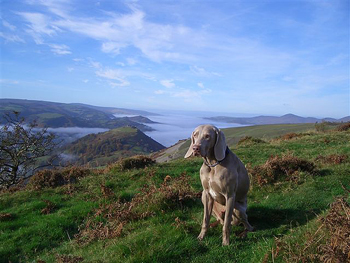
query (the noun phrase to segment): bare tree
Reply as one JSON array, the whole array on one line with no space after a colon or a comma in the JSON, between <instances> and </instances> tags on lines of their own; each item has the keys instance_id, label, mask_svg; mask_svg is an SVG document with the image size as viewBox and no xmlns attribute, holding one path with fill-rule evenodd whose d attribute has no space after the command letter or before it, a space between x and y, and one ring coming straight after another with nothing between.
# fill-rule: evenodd
<instances>
[{"instance_id":1,"label":"bare tree","mask_svg":"<svg viewBox=\"0 0 350 263\"><path fill-rule=\"evenodd\" d=\"M47 128L38 129L35 121L25 126L24 118L20 118L18 112L13 112L13 114L7 114L4 116L6 123L0 130L0 188L8 188L19 183L24 181L33 175L36 170L44 166L50 165L50 161L45 162L44 164L39 162L39 158L49 155L58 144L54 141L55 135L47 131Z\"/></svg>"}]
</instances>

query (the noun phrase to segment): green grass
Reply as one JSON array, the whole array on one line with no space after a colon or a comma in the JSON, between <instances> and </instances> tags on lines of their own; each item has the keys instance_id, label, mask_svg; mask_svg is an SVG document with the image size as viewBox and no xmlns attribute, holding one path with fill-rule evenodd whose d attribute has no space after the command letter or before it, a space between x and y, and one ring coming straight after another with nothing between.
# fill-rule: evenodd
<instances>
[{"instance_id":1,"label":"green grass","mask_svg":"<svg viewBox=\"0 0 350 263\"><path fill-rule=\"evenodd\" d=\"M255 138L259 138L264 140L268 140L279 136L288 133L292 133L296 132L298 133L302 132L315 131L315 124L309 123L305 124L287 124L265 125L258 125L242 127L223 129L224 132L229 145L232 146L238 142L241 137L250 136Z\"/></svg>"},{"instance_id":2,"label":"green grass","mask_svg":"<svg viewBox=\"0 0 350 263\"><path fill-rule=\"evenodd\" d=\"M247 164L251 167L262 164L272 155L292 154L301 158L313 161L317 164L318 174L312 175L301 172L301 180L297 183L288 181L262 187L253 185L248 197L248 214L249 220L256 230L244 239L238 238L233 234L242 227L233 227L231 235L231 245L222 248L222 226L211 228L203 241L199 242L196 238L200 231L203 207L199 198L171 205L158 204L147 206L153 214L142 219L131 220L124 225L120 236L108 239L98 239L86 244L80 244L74 236L89 218L93 218L97 207L112 204L118 200L129 201L136 195L145 184L160 187L166 177L176 178L183 174L190 176L190 183L194 193L202 190L198 173L202 163L201 159L180 160L139 169L120 171L117 167L102 171L97 171L91 176L81 179L73 188L69 195L67 186L39 191L27 190L11 193L0 194L0 213L10 213L14 218L0 221L0 262L35 262L40 259L46 262L56 262L58 255L66 255L83 258L85 262L263 262L272 262L271 252L275 245L276 238L296 237L290 242L298 242L305 232L313 228L319 214L325 213L336 197L344 194L341 184L346 186L350 185L350 160L342 164L325 164L315 161L319 155L344 154L350 158L350 132L328 132L326 133L313 133L289 140L274 140L264 143L235 146L232 150ZM41 214L41 210L46 206L44 200L49 200L57 206L51 214ZM113 194L107 198L101 191L101 184L109 188ZM106 223L114 218L102 217L94 218ZM281 258L276 257L274 262L284 262Z\"/></svg>"},{"instance_id":3,"label":"green grass","mask_svg":"<svg viewBox=\"0 0 350 263\"><path fill-rule=\"evenodd\" d=\"M227 144L231 148L236 147L240 139L247 136L264 140L269 140L288 133L303 133L307 132L316 133L315 124L309 123L307 124L287 124L265 125L260 125L248 126L232 128L228 128L222 129L225 135ZM190 144L189 138L179 149L174 152L167 154L172 156L172 159L181 159L185 154ZM325 129L329 130L335 127L329 124L325 124Z\"/></svg>"}]
</instances>

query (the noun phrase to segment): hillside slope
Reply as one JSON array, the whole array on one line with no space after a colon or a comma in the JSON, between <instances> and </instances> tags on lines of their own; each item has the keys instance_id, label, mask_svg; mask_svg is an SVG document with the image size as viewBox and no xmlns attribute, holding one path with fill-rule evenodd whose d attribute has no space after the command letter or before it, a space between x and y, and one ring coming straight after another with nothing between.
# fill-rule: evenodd
<instances>
[{"instance_id":1,"label":"hillside slope","mask_svg":"<svg viewBox=\"0 0 350 263\"><path fill-rule=\"evenodd\" d=\"M77 140L63 148L65 153L78 157L76 163L81 164L89 164L93 166L104 165L108 163L114 162L122 158L140 154L149 154L160 150L164 148L164 146L155 141L136 128L132 127L124 127L120 128L114 129L103 133L91 134Z\"/></svg>"},{"instance_id":2,"label":"hillside slope","mask_svg":"<svg viewBox=\"0 0 350 263\"><path fill-rule=\"evenodd\" d=\"M252 176L252 185L248 198L248 218L256 230L243 239L234 235L243 229L239 226L234 226L231 232L231 242L229 247L222 247L222 226L212 227L203 241L199 242L196 237L200 231L203 214L203 206L200 199L201 185L198 173L203 161L199 158L183 159L139 169L122 170L116 165L103 170L92 170L88 173L75 168L64 173L69 174L70 184L61 186L45 183L44 172L28 185L27 189L13 193L9 192L0 193L0 262L186 262L315 262L315 258L332 258L334 262L341 262L331 250L323 250L321 246L329 244L335 233L320 228L321 217L328 214L331 203L343 196L342 204L345 208L350 205L345 188L350 186L350 131L344 132L309 133L287 139L276 139L262 143L239 144L232 149L248 167L250 173L262 170L273 160L283 160L272 170L279 173L274 182L269 184L259 181L257 176ZM281 165L288 165L285 161L289 155L289 160L303 160L314 165L313 171L309 172L297 167L292 170L277 169ZM347 257L346 239L337 241L336 246L344 248L343 256ZM340 223L347 224L346 215L340 209L338 214L334 213L338 218L345 218ZM64 172L57 172L57 180L59 183ZM55 182L55 176L50 176L51 182ZM321 234L315 239L309 239L317 234ZM276 154L279 158L271 159ZM71 180L74 176L79 179Z\"/></svg>"},{"instance_id":3,"label":"hillside slope","mask_svg":"<svg viewBox=\"0 0 350 263\"><path fill-rule=\"evenodd\" d=\"M277 124L275 125L260 125L240 127L222 129L225 135L227 143L229 147L235 147L240 139L246 136L250 136L261 139L266 140L289 133L315 131L315 124ZM172 146L159 152L154 154L154 158L159 162L167 162L169 161L183 158L190 144L190 140L189 139L183 140Z\"/></svg>"},{"instance_id":4,"label":"hillside slope","mask_svg":"<svg viewBox=\"0 0 350 263\"><path fill-rule=\"evenodd\" d=\"M127 117L119 118L115 118L114 115L106 110L99 110L102 108L81 104L70 104L39 101L29 100L7 99L0 99L0 124L6 120L3 117L5 113L10 113L14 111L19 112L21 117L25 118L27 123L36 120L39 127L48 127L52 128L65 127L77 127L100 128L104 128L111 129L126 126L134 126L143 131L151 131L151 128L143 124L133 121Z\"/></svg>"}]
</instances>

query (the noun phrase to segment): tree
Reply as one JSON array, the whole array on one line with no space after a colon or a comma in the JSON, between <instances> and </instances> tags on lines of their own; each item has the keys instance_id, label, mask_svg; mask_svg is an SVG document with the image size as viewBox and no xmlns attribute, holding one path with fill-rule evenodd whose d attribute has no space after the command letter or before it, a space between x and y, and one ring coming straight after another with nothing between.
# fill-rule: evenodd
<instances>
[{"instance_id":1,"label":"tree","mask_svg":"<svg viewBox=\"0 0 350 263\"><path fill-rule=\"evenodd\" d=\"M42 167L50 165L52 160L51 159L44 163L39 163L39 158L49 155L58 144L55 141L55 135L47 131L47 128L38 129L35 121L27 125L24 123L24 119L19 117L19 112L13 112L13 114L6 114L4 117L6 124L0 128L0 188L8 188L19 183L24 181L33 175L36 170Z\"/></svg>"}]
</instances>

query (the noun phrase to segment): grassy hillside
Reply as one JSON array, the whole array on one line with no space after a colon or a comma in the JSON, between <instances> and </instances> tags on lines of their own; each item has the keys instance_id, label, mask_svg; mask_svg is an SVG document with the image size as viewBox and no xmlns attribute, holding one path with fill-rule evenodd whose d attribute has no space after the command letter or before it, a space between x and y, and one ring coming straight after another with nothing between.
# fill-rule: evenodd
<instances>
[{"instance_id":1,"label":"grassy hillside","mask_svg":"<svg viewBox=\"0 0 350 263\"><path fill-rule=\"evenodd\" d=\"M243 239L234 235L243 228L234 226L231 233L231 244L227 247L221 247L222 226L211 228L206 238L200 243L196 238L200 231L203 207L198 194L202 190L198 173L202 160L198 158L168 162L139 169L126 170L117 165L98 170L84 171L77 169L50 175L50 185L46 182L43 174L33 180L26 190L11 193L7 192L0 195L0 262L90 262L276 262L310 262L319 261L323 258L336 257L339 249L350 252L350 245L347 240L330 242L335 235L327 226L327 215L337 214L337 219L345 220L349 201L345 188L350 186L350 131L322 133L305 133L262 142L249 139L231 148L247 166L252 176L252 185L248 198L248 219L256 230ZM312 171L296 165L305 161L313 165ZM330 206L339 196L345 196L340 206ZM268 183L263 182L263 176L273 176L274 181ZM344 235L350 236L349 228L344 228ZM66 178L66 185L59 186L64 180L56 178ZM339 221L345 227L348 220Z\"/></svg>"},{"instance_id":2,"label":"grassy hillside","mask_svg":"<svg viewBox=\"0 0 350 263\"><path fill-rule=\"evenodd\" d=\"M133 121L126 117L124 118L114 118L113 114L103 109L106 108L97 107L81 104L70 104L39 101L27 100L5 99L0 99L0 123L6 122L3 118L4 114L13 112L14 111L20 112L20 116L24 118L28 123L36 120L39 127L49 127L53 128L64 127L79 127L102 128L106 128L111 129L126 126L135 126L141 130L148 131L153 129L143 124Z\"/></svg>"},{"instance_id":3,"label":"grassy hillside","mask_svg":"<svg viewBox=\"0 0 350 263\"><path fill-rule=\"evenodd\" d=\"M152 139L136 128L130 127L123 127L97 134L91 134L79 139L64 147L64 152L78 157L77 164L88 164L95 166L105 165L109 163L117 161L117 160L135 155L148 154L158 151L165 147Z\"/></svg>"},{"instance_id":4,"label":"grassy hillside","mask_svg":"<svg viewBox=\"0 0 350 263\"><path fill-rule=\"evenodd\" d=\"M244 137L249 136L260 139L264 140L268 140L272 138L280 136L287 133L316 132L315 124L310 123L306 124L287 124L265 125L246 126L242 127L230 128L222 129L225 135L227 143L231 148L235 147L239 141ZM190 140L189 139L185 141L181 141L177 144L163 151L156 154L155 157L157 161L161 162L183 158L190 144ZM325 129L329 130L335 128L328 123Z\"/></svg>"}]
</instances>

